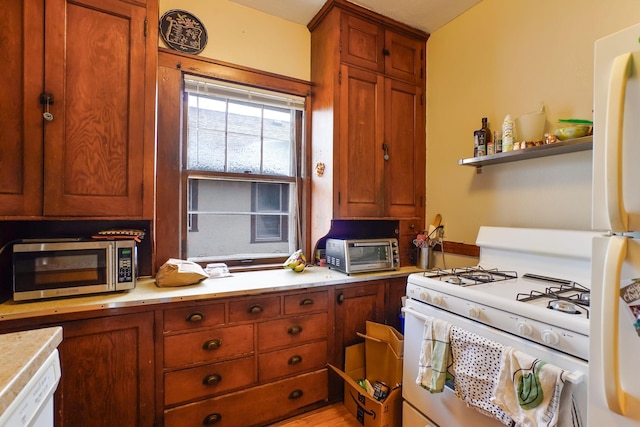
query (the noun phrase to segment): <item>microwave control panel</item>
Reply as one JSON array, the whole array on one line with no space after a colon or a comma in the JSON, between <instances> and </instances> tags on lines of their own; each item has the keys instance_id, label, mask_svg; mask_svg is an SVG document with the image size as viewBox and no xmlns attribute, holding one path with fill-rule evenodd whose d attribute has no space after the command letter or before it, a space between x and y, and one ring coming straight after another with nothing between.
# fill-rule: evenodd
<instances>
[{"instance_id":1,"label":"microwave control panel","mask_svg":"<svg viewBox=\"0 0 640 427\"><path fill-rule=\"evenodd\" d=\"M133 282L133 265L134 249L130 247L118 247L117 250L117 283L124 283Z\"/></svg>"}]
</instances>

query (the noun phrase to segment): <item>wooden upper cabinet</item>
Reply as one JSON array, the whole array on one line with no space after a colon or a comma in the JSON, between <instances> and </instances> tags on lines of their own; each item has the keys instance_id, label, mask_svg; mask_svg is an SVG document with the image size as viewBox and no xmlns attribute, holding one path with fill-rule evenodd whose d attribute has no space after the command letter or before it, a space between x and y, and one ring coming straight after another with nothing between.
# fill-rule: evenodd
<instances>
[{"instance_id":1,"label":"wooden upper cabinet","mask_svg":"<svg viewBox=\"0 0 640 427\"><path fill-rule=\"evenodd\" d=\"M341 61L347 63L368 69L418 85L424 78L424 55L425 45L424 40L409 37L390 29L385 28L382 24L373 22L346 13L341 16L341 34L340 38L341 54Z\"/></svg>"},{"instance_id":2,"label":"wooden upper cabinet","mask_svg":"<svg viewBox=\"0 0 640 427\"><path fill-rule=\"evenodd\" d=\"M11 107L3 107L21 118L14 122L7 144L23 155L13 154L12 163L3 155L0 159L3 171L6 162L10 170L0 173L9 175L9 189L1 188L0 201L8 200L11 204L0 203L0 215L151 218L153 209L154 145L154 86L148 82L155 80L157 59L155 24L149 25L147 21L156 22L157 4L138 2L141 6L118 0L9 0L23 23L23 31L17 31L25 42L10 51L11 59L21 58L11 72L21 84ZM41 106L41 94L51 102ZM22 205L15 201L17 194L24 197ZM50 112L50 121L43 117L44 112ZM32 58L31 50L41 54ZM23 45L28 51L20 52Z\"/></svg>"},{"instance_id":3,"label":"wooden upper cabinet","mask_svg":"<svg viewBox=\"0 0 640 427\"><path fill-rule=\"evenodd\" d=\"M44 0L28 2L21 0L3 0L1 14L5 28L0 34L0 59L4 84L0 84L0 127L2 131L0 135L0 215L39 215L42 210L42 161L43 157L42 136L43 112L37 101L43 88L44 29L42 25L42 16L44 12Z\"/></svg>"}]
</instances>

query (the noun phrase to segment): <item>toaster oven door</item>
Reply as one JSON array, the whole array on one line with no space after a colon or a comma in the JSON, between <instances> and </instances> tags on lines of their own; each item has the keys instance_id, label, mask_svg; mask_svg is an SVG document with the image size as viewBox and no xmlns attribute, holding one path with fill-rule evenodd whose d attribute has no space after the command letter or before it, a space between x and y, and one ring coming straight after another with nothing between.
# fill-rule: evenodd
<instances>
[{"instance_id":1,"label":"toaster oven door","mask_svg":"<svg viewBox=\"0 0 640 427\"><path fill-rule=\"evenodd\" d=\"M350 272L356 272L377 271L389 269L393 267L392 262L392 248L386 240L381 242L349 242L347 249L347 262Z\"/></svg>"}]
</instances>

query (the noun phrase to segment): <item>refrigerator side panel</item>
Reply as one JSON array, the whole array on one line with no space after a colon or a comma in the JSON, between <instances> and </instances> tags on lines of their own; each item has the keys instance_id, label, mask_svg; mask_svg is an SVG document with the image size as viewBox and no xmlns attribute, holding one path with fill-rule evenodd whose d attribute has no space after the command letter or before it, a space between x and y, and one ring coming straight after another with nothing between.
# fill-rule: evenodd
<instances>
[{"instance_id":1,"label":"refrigerator side panel","mask_svg":"<svg viewBox=\"0 0 640 427\"><path fill-rule=\"evenodd\" d=\"M620 296L620 287L632 283L633 279L640 278L640 242L633 239L626 239L626 255L620 271L620 283L614 283L614 293L619 302L619 309L616 314L614 308L602 303L608 299L604 294L606 275L605 260L611 237L600 237L593 240L593 258L590 313L591 311L589 366L589 390L588 423L592 426L640 427L640 338L635 328L636 318L624 300ZM611 321L617 325L617 354L615 358L621 392L620 402L624 415L620 415L609 407L605 393L607 387L611 388L615 381L614 377L616 369L612 369L604 363L605 353L611 351L609 344L612 340L612 331L608 329L607 316L612 316Z\"/></svg>"},{"instance_id":2,"label":"refrigerator side panel","mask_svg":"<svg viewBox=\"0 0 640 427\"><path fill-rule=\"evenodd\" d=\"M592 220L593 230L611 230L616 232L640 230L640 193L635 189L640 181L640 168L638 162L640 153L640 24L634 26L599 40L595 44L594 93L593 193ZM619 93L624 110L619 113L621 120L616 120L616 90L618 79L624 83L624 90ZM619 139L623 142L618 155L615 150L605 147L605 139L612 147ZM627 222L626 226L620 227L615 219L617 215L624 217L623 222ZM614 154L620 159L616 161L609 161L609 167L604 167L608 157L613 158ZM618 181L616 168L620 168L621 183L619 187L614 184ZM623 213L619 215L618 205L622 207ZM620 138L615 138L618 126ZM616 80L616 69L621 76ZM615 202L617 197L621 198L621 203ZM613 208L613 215L608 214ZM630 55L621 58L625 53Z\"/></svg>"}]
</instances>

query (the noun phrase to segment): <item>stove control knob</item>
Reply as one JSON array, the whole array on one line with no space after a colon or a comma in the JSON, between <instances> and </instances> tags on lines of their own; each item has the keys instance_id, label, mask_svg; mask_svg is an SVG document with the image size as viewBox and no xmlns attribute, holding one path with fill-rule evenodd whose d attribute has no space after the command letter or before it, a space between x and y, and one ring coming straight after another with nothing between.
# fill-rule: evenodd
<instances>
[{"instance_id":1,"label":"stove control knob","mask_svg":"<svg viewBox=\"0 0 640 427\"><path fill-rule=\"evenodd\" d=\"M438 295L437 295L432 298L432 300L433 304L438 306L442 305L443 301L442 297Z\"/></svg>"},{"instance_id":2,"label":"stove control knob","mask_svg":"<svg viewBox=\"0 0 640 427\"><path fill-rule=\"evenodd\" d=\"M419 297L420 300L423 301L428 301L429 299L429 294L426 292L420 292Z\"/></svg>"},{"instance_id":3,"label":"stove control knob","mask_svg":"<svg viewBox=\"0 0 640 427\"><path fill-rule=\"evenodd\" d=\"M519 334L523 335L524 336L528 336L532 335L533 331L533 327L529 324L525 322L519 322L517 327L518 329Z\"/></svg>"},{"instance_id":4,"label":"stove control knob","mask_svg":"<svg viewBox=\"0 0 640 427\"><path fill-rule=\"evenodd\" d=\"M544 330L542 333L542 339L545 344L550 345L554 345L559 343L560 339L559 335L555 331L549 330Z\"/></svg>"},{"instance_id":5,"label":"stove control knob","mask_svg":"<svg viewBox=\"0 0 640 427\"><path fill-rule=\"evenodd\" d=\"M480 315L480 311L477 307L473 306L470 306L468 310L468 313L471 318L475 318L477 319Z\"/></svg>"}]
</instances>

